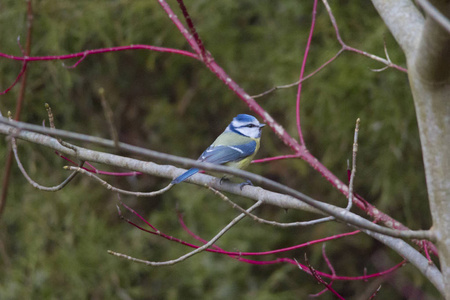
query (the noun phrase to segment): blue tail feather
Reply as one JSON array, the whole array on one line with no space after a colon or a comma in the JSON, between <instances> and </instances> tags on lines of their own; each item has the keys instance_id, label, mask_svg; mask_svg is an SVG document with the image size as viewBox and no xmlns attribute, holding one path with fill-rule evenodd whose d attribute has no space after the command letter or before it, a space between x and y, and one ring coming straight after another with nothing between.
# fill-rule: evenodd
<instances>
[{"instance_id":1,"label":"blue tail feather","mask_svg":"<svg viewBox=\"0 0 450 300\"><path fill-rule=\"evenodd\" d=\"M196 173L200 171L199 170L198 168L192 168L190 169L178 177L174 179L171 183L172 184L177 184L184 181L185 180Z\"/></svg>"}]
</instances>

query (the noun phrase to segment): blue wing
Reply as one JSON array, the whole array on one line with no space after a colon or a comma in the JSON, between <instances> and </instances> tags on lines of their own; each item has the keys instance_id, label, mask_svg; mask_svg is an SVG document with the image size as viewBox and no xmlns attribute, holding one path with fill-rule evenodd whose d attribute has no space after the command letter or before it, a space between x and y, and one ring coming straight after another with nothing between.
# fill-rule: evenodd
<instances>
[{"instance_id":1,"label":"blue wing","mask_svg":"<svg viewBox=\"0 0 450 300\"><path fill-rule=\"evenodd\" d=\"M252 155L255 151L257 145L256 141L251 141L244 144L229 146L220 145L218 146L211 146L205 150L198 160L201 161L217 164L224 164L228 162L237 161L241 160L248 156Z\"/></svg>"},{"instance_id":2,"label":"blue wing","mask_svg":"<svg viewBox=\"0 0 450 300\"><path fill-rule=\"evenodd\" d=\"M257 145L256 141L250 141L249 143L237 145L229 146L220 145L218 146L211 146L203 152L197 161L207 162L217 164L223 164L234 161L238 161L243 159L253 154L255 151ZM177 184L185 180L196 173L199 172L199 168L192 168L187 171L172 181L172 184Z\"/></svg>"}]
</instances>

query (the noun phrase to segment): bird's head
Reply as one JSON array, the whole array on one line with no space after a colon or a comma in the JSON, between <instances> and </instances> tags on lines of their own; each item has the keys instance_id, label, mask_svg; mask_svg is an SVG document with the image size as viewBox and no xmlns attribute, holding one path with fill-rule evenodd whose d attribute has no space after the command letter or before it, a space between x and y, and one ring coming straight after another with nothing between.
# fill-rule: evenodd
<instances>
[{"instance_id":1,"label":"bird's head","mask_svg":"<svg viewBox=\"0 0 450 300\"><path fill-rule=\"evenodd\" d=\"M234 132L247 137L254 138L260 138L262 128L266 124L261 123L254 117L250 115L246 114L238 114L232 121L228 126L225 131L228 132Z\"/></svg>"}]
</instances>

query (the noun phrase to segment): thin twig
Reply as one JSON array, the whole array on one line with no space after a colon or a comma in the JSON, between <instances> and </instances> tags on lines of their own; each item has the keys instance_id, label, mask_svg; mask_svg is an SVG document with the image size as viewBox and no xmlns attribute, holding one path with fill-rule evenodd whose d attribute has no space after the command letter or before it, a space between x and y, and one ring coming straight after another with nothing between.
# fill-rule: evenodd
<instances>
[{"instance_id":1,"label":"thin twig","mask_svg":"<svg viewBox=\"0 0 450 300\"><path fill-rule=\"evenodd\" d=\"M246 215L242 213L234 219L206 244L176 259L167 261L159 262L155 262L139 259L123 254L108 250L109 254L113 255L130 260L134 262L141 263L146 265L157 266L163 266L172 265L183 261L203 251L211 246L230 229L246 216ZM258 201L247 210L247 212L251 212L262 204L262 201Z\"/></svg>"},{"instance_id":2,"label":"thin twig","mask_svg":"<svg viewBox=\"0 0 450 300\"><path fill-rule=\"evenodd\" d=\"M326 243L323 243L322 248L322 255L327 265L330 270L332 275L335 276L336 274L335 270L329 259L326 254L325 247L326 249Z\"/></svg>"},{"instance_id":3,"label":"thin twig","mask_svg":"<svg viewBox=\"0 0 450 300\"><path fill-rule=\"evenodd\" d=\"M388 62L392 63L392 61L391 61L387 48L386 41L384 38L383 42L384 46L384 50L386 58ZM377 69L371 69L371 71L376 72L381 72L389 68L389 66L385 66L385 67Z\"/></svg>"},{"instance_id":4,"label":"thin twig","mask_svg":"<svg viewBox=\"0 0 450 300\"><path fill-rule=\"evenodd\" d=\"M286 227L294 227L309 226L334 220L334 217L325 217L309 221L298 222L284 223L274 221L270 221L259 217L247 211L229 199L229 198L219 191L215 189L210 186L205 186L212 191L222 199L228 203L234 208L245 214L251 218L255 221L261 223L285 228Z\"/></svg>"},{"instance_id":5,"label":"thin twig","mask_svg":"<svg viewBox=\"0 0 450 300\"><path fill-rule=\"evenodd\" d=\"M178 209L178 207L176 207L177 214L178 216L178 220L182 228L191 236L198 241L199 241L203 244L206 244L208 241L202 238L198 235L193 232L185 223L183 219L183 215ZM218 246L216 245L212 245L212 248L220 253L227 252ZM207 249L204 251L208 251L209 252L214 250L212 249ZM234 256L230 255L228 256L232 257Z\"/></svg>"},{"instance_id":6,"label":"thin twig","mask_svg":"<svg viewBox=\"0 0 450 300\"><path fill-rule=\"evenodd\" d=\"M297 86L302 83L309 79L319 72L332 62L345 51L342 47L334 56L324 63L314 71L309 74L301 79L293 83L285 85L276 86L262 93L255 95L252 96L253 99L264 96L276 90L281 89L290 88L296 86Z\"/></svg>"},{"instance_id":7,"label":"thin twig","mask_svg":"<svg viewBox=\"0 0 450 300\"><path fill-rule=\"evenodd\" d=\"M358 148L358 136L359 130L360 118L356 119L356 124L354 134L354 139L352 153L352 167L349 185L348 202L346 209L349 210L351 209L353 202L353 190L354 180L356 172L356 160Z\"/></svg>"},{"instance_id":8,"label":"thin twig","mask_svg":"<svg viewBox=\"0 0 450 300\"><path fill-rule=\"evenodd\" d=\"M435 263L432 260L428 251L428 244L426 240L425 240L423 241L422 242L422 246L424 250L425 256L427 259L430 265L432 265Z\"/></svg>"},{"instance_id":9,"label":"thin twig","mask_svg":"<svg viewBox=\"0 0 450 300\"><path fill-rule=\"evenodd\" d=\"M380 284L373 294L371 296L369 299L370 300L374 299L378 293L381 289L382 285Z\"/></svg>"},{"instance_id":10,"label":"thin twig","mask_svg":"<svg viewBox=\"0 0 450 300\"><path fill-rule=\"evenodd\" d=\"M345 298L344 298L331 287L331 284L326 283L316 271L309 262L309 261L305 252L304 256L306 265L307 265L310 271L310 274L320 283L326 287L326 289L333 293L334 295L340 299L345 300Z\"/></svg>"},{"instance_id":11,"label":"thin twig","mask_svg":"<svg viewBox=\"0 0 450 300\"><path fill-rule=\"evenodd\" d=\"M325 247L326 249L326 243L323 243L322 246L322 255L327 265L331 272L331 280L329 284L329 286L333 286L332 285L336 276L336 274L335 270L326 254ZM317 297L321 295L327 291L328 290L327 288L313 295L310 296L314 297Z\"/></svg>"},{"instance_id":12,"label":"thin twig","mask_svg":"<svg viewBox=\"0 0 450 300\"><path fill-rule=\"evenodd\" d=\"M303 86L302 81L306 65L307 58L309 54L309 51L311 44L316 21L317 7L318 0L314 0L312 13L312 17L309 35L308 38L302 63L300 72L299 83L297 91L296 104L296 117L297 133L299 136L299 142L301 146L305 147L305 143L301 126L300 113L300 105L302 86Z\"/></svg>"},{"instance_id":13,"label":"thin twig","mask_svg":"<svg viewBox=\"0 0 450 300\"><path fill-rule=\"evenodd\" d=\"M152 197L163 194L165 192L169 190L169 189L174 185L170 184L164 188L157 191L149 192L136 192L125 190L118 188L114 187L110 184L97 176L91 172L88 171L80 167L66 166L64 166L64 169L69 170L86 175L94 179L99 182L109 190L122 194L134 196L139 197Z\"/></svg>"},{"instance_id":14,"label":"thin twig","mask_svg":"<svg viewBox=\"0 0 450 300\"><path fill-rule=\"evenodd\" d=\"M31 185L37 189L44 191L55 192L60 190L66 186L77 174L77 172L72 172L63 182L58 185L50 187L47 187L39 184L30 177L23 166L19 158L16 142L15 138L11 135L11 139L12 151L13 151L16 162L20 170L23 175ZM83 164L83 163L82 161L79 166L80 168Z\"/></svg>"},{"instance_id":15,"label":"thin twig","mask_svg":"<svg viewBox=\"0 0 450 300\"><path fill-rule=\"evenodd\" d=\"M89 52L88 51L84 51L84 55L79 58L74 64L68 66L63 62L62 61L62 66L68 69L73 69L77 67L88 55Z\"/></svg>"},{"instance_id":16,"label":"thin twig","mask_svg":"<svg viewBox=\"0 0 450 300\"><path fill-rule=\"evenodd\" d=\"M199 58L197 54L188 51L170 48L160 47L148 45L144 45L136 44L138 45L133 45L113 47L94 49L70 54L62 55L35 56L16 56L3 53L0 52L0 57L2 57L14 60L26 62L39 61L66 60L76 58L83 58L90 55L97 54L123 51L140 49L159 52L176 54L185 56L193 58L198 60Z\"/></svg>"},{"instance_id":17,"label":"thin twig","mask_svg":"<svg viewBox=\"0 0 450 300\"><path fill-rule=\"evenodd\" d=\"M48 103L45 103L45 107L48 115L49 121L50 129L55 130L56 128L54 120L54 118L51 107L50 106ZM61 138L57 138L58 142L63 146L68 148L76 152L76 148L71 144L62 140ZM42 123L45 124L45 123L46 122ZM44 124L43 126L45 127ZM58 152L57 154L59 154Z\"/></svg>"},{"instance_id":18,"label":"thin twig","mask_svg":"<svg viewBox=\"0 0 450 300\"><path fill-rule=\"evenodd\" d=\"M406 73L407 69L404 68L392 63L391 61L361 50L349 46L342 40L336 20L329 5L327 0L322 0L323 3L328 13L331 22L335 30L336 36L336 37L338 41L342 47L343 50L348 51L354 52L367 57L384 64L389 67L391 67Z\"/></svg>"},{"instance_id":19,"label":"thin twig","mask_svg":"<svg viewBox=\"0 0 450 300\"><path fill-rule=\"evenodd\" d=\"M104 88L100 88L99 91L101 102L104 113L110 132L111 137L113 140L116 148L118 149L119 147L119 140L117 130L114 125L113 118L113 112L109 104L106 100L104 93Z\"/></svg>"},{"instance_id":20,"label":"thin twig","mask_svg":"<svg viewBox=\"0 0 450 300\"><path fill-rule=\"evenodd\" d=\"M47 103L45 103L45 107L48 115L49 123L50 128L55 129L56 129L55 123L54 122L54 118L50 105Z\"/></svg>"},{"instance_id":21,"label":"thin twig","mask_svg":"<svg viewBox=\"0 0 450 300\"><path fill-rule=\"evenodd\" d=\"M19 73L16 77L16 78L12 84L4 90L0 92L0 96L1 95L8 93L19 81L24 75L26 73L27 67L27 63L25 60L22 64L22 65L21 69Z\"/></svg>"}]
</instances>

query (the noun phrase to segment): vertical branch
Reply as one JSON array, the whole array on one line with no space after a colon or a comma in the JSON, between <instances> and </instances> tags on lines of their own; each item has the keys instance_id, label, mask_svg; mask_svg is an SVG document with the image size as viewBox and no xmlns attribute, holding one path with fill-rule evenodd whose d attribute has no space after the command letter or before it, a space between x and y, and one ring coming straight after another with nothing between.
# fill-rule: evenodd
<instances>
[{"instance_id":1,"label":"vertical branch","mask_svg":"<svg viewBox=\"0 0 450 300\"><path fill-rule=\"evenodd\" d=\"M6 203L8 191L13 155L11 148L8 153L5 167L2 185L2 191L0 201L0 218L2 214ZM14 119L19 121L25 94L27 79L27 63L25 60L23 63L24 65L22 69L23 70L23 74L16 106L15 116ZM30 54L31 46L32 26L33 16L32 5L31 0L27 0L27 29L26 44L24 54L23 52L24 57L28 57Z\"/></svg>"},{"instance_id":2,"label":"vertical branch","mask_svg":"<svg viewBox=\"0 0 450 300\"><path fill-rule=\"evenodd\" d=\"M101 103L104 113L110 132L111 138L113 139L116 149L119 149L119 139L118 135L117 130L114 125L113 118L113 112L105 97L104 92L105 94L104 88L100 88L98 92L99 92Z\"/></svg>"},{"instance_id":3,"label":"vertical branch","mask_svg":"<svg viewBox=\"0 0 450 300\"><path fill-rule=\"evenodd\" d=\"M25 49L24 56L26 57L30 55L31 48L32 26L33 18L33 14L31 0L27 0L27 33ZM19 121L20 116L26 88L27 78L27 73L25 69L22 79L18 98L15 115L14 119Z\"/></svg>"},{"instance_id":4,"label":"vertical branch","mask_svg":"<svg viewBox=\"0 0 450 300\"><path fill-rule=\"evenodd\" d=\"M305 145L301 127L300 120L300 102L302 86L302 82L303 80L306 63L307 58L308 56L314 30L316 18L317 8L317 4L318 0L314 0L312 16L312 19L310 31L306 46L302 64L301 68L299 81L297 94L296 107L296 113L297 129L299 136L300 141L300 145L304 147Z\"/></svg>"},{"instance_id":5,"label":"vertical branch","mask_svg":"<svg viewBox=\"0 0 450 300\"><path fill-rule=\"evenodd\" d=\"M348 202L348 204L347 209L350 210L353 202L353 188L354 180L356 172L356 159L358 148L358 136L359 130L360 118L356 119L356 124L354 134L354 140L352 154L352 166L349 185Z\"/></svg>"},{"instance_id":6,"label":"vertical branch","mask_svg":"<svg viewBox=\"0 0 450 300\"><path fill-rule=\"evenodd\" d=\"M188 30L187 30L178 18L177 16L172 10L168 3L164 0L158 0L159 3L168 16L184 37L191 47L197 54L201 56L202 51L196 41L192 39L192 37Z\"/></svg>"},{"instance_id":7,"label":"vertical branch","mask_svg":"<svg viewBox=\"0 0 450 300\"><path fill-rule=\"evenodd\" d=\"M196 30L192 20L183 1L184 0L177 0L184 17L186 21L190 31L196 43L200 49L202 58L206 63L206 58L207 58L205 49L203 43L198 34Z\"/></svg>"},{"instance_id":8,"label":"vertical branch","mask_svg":"<svg viewBox=\"0 0 450 300\"><path fill-rule=\"evenodd\" d=\"M450 160L449 155L450 141L450 34L431 15L427 14L419 42L408 60L409 70L408 74L415 106L422 150L428 196L433 223L433 227L439 237L438 247L440 264L445 282L445 298L450 300L450 200L450 182L448 178L450 171ZM450 11L449 1L432 1L433 5L450 20Z\"/></svg>"}]
</instances>

